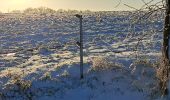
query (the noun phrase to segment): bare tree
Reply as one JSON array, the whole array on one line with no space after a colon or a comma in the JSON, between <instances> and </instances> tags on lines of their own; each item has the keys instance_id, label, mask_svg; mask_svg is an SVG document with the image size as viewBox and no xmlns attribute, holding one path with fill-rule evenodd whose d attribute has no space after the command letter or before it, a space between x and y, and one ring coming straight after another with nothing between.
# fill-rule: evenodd
<instances>
[{"instance_id":1,"label":"bare tree","mask_svg":"<svg viewBox=\"0 0 170 100\"><path fill-rule=\"evenodd\" d=\"M164 80L160 82L160 85L162 85L162 89L160 90L162 90L162 94L164 95L168 95L168 90L167 86L169 78L169 44L170 28L170 19L169 21L170 15L169 15L170 13L170 0L166 0L165 2L166 2L165 10L166 8L165 17L164 27L163 38L163 44L162 53L164 66L162 66L163 68L163 73L162 71L163 77Z\"/></svg>"},{"instance_id":2,"label":"bare tree","mask_svg":"<svg viewBox=\"0 0 170 100\"><path fill-rule=\"evenodd\" d=\"M169 46L170 30L170 0L150 0L146 2L145 0L140 0L145 4L139 9L136 8L131 6L132 5L124 4L124 5L136 11L137 14L135 14L137 18L138 21L144 19L144 20L148 18L154 14L156 12L161 11L166 13L164 13L165 17L164 20L163 37L162 54L162 61L161 61L158 69L158 73L159 73L158 77L160 81L159 85L160 87L161 92L163 96L168 95L168 88L167 84L168 86L169 74L169 69L170 71L169 66L170 61L169 52ZM119 6L120 4L120 3L118 4ZM119 1L121 2L121 0Z\"/></svg>"},{"instance_id":3,"label":"bare tree","mask_svg":"<svg viewBox=\"0 0 170 100\"><path fill-rule=\"evenodd\" d=\"M141 1L143 1L145 5L143 6L147 6L144 8L147 8L149 12L146 14L144 15L150 15L154 13L155 12L156 12L161 9L161 10L165 10L164 28L163 31L163 39L162 54L162 61L159 67L158 72L160 72L158 78L159 76L160 82L160 89L163 96L168 95L168 88L167 84L168 86L169 74L169 44L170 28L170 19L169 21L170 15L169 16L170 12L170 0L162 0L150 5L148 5L154 1L154 0L149 1L151 2L146 2L143 0Z\"/></svg>"}]
</instances>

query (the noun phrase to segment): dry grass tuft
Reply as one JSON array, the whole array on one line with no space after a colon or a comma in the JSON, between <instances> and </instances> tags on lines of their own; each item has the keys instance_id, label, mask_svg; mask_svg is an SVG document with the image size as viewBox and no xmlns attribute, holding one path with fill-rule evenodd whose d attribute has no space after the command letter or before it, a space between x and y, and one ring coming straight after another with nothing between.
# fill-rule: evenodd
<instances>
[{"instance_id":1,"label":"dry grass tuft","mask_svg":"<svg viewBox=\"0 0 170 100\"><path fill-rule=\"evenodd\" d=\"M14 86L17 88L19 89L17 90L24 91L28 90L31 86L32 85L31 81L24 80L20 77L23 75L17 74L15 76L14 74L11 78L11 80L8 86L10 87L10 85L13 89Z\"/></svg>"},{"instance_id":2,"label":"dry grass tuft","mask_svg":"<svg viewBox=\"0 0 170 100\"><path fill-rule=\"evenodd\" d=\"M168 86L167 88L169 77L169 61L166 59L161 59L161 62L157 70L157 76L159 80L159 85L161 92L162 96L164 96L168 94Z\"/></svg>"},{"instance_id":3,"label":"dry grass tuft","mask_svg":"<svg viewBox=\"0 0 170 100\"><path fill-rule=\"evenodd\" d=\"M92 60L92 64L93 64L92 68L95 70L102 70L113 69L117 69L123 67L121 65L114 63L110 60L108 59L110 58L104 57L93 57Z\"/></svg>"}]
</instances>

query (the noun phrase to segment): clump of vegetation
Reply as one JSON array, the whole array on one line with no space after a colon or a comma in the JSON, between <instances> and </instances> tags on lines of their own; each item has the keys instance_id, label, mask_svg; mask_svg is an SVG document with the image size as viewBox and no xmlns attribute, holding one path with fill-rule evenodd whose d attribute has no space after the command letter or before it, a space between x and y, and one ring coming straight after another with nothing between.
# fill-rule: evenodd
<instances>
[{"instance_id":1,"label":"clump of vegetation","mask_svg":"<svg viewBox=\"0 0 170 100\"><path fill-rule=\"evenodd\" d=\"M51 75L50 72L46 72L42 78L40 79L45 80L51 79Z\"/></svg>"},{"instance_id":2,"label":"clump of vegetation","mask_svg":"<svg viewBox=\"0 0 170 100\"><path fill-rule=\"evenodd\" d=\"M118 64L114 63L113 62L108 59L110 58L104 57L93 57L92 60L92 65L93 63L92 69L95 70L99 70L97 71L101 70L114 69L121 68L122 66Z\"/></svg>"},{"instance_id":3,"label":"clump of vegetation","mask_svg":"<svg viewBox=\"0 0 170 100\"><path fill-rule=\"evenodd\" d=\"M151 68L153 70L156 68L154 67L158 65L155 63L154 65L149 59L149 58L142 57L134 61L133 62L130 66L131 69L132 67L132 73L134 73L136 71L137 67L141 67L142 69ZM140 70L141 72L144 70Z\"/></svg>"},{"instance_id":4,"label":"clump of vegetation","mask_svg":"<svg viewBox=\"0 0 170 100\"><path fill-rule=\"evenodd\" d=\"M21 75L13 75L15 76L11 77L11 79L10 83L5 86L7 87L4 87L4 92L2 93L2 97L5 98L11 98L15 97L20 96L25 100L32 100L32 93L30 92L32 84L32 82L30 81L24 80L19 76Z\"/></svg>"},{"instance_id":5,"label":"clump of vegetation","mask_svg":"<svg viewBox=\"0 0 170 100\"><path fill-rule=\"evenodd\" d=\"M38 14L36 13L41 14L53 13L51 14L56 13L56 11L52 9L45 7L40 7L38 8L28 8L24 10L24 14L25 13Z\"/></svg>"},{"instance_id":6,"label":"clump of vegetation","mask_svg":"<svg viewBox=\"0 0 170 100\"><path fill-rule=\"evenodd\" d=\"M17 86L20 91L27 91L31 86L31 81L22 80L20 79L16 79L15 81L14 79L14 84Z\"/></svg>"},{"instance_id":7,"label":"clump of vegetation","mask_svg":"<svg viewBox=\"0 0 170 100\"><path fill-rule=\"evenodd\" d=\"M62 76L66 77L70 75L68 72L68 71L65 70L62 74L61 76Z\"/></svg>"},{"instance_id":8,"label":"clump of vegetation","mask_svg":"<svg viewBox=\"0 0 170 100\"><path fill-rule=\"evenodd\" d=\"M165 59L161 59L161 62L157 70L157 76L159 80L159 85L161 92L162 95L164 96L168 94L168 86L167 88L169 77L168 79L169 75L169 72L168 74L169 70L169 61Z\"/></svg>"}]
</instances>

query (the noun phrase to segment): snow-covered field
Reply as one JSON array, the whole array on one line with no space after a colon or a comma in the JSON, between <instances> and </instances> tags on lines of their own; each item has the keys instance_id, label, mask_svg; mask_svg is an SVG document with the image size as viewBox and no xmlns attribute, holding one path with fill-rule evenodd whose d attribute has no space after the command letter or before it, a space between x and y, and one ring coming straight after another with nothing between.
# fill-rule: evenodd
<instances>
[{"instance_id":1,"label":"snow-covered field","mask_svg":"<svg viewBox=\"0 0 170 100\"><path fill-rule=\"evenodd\" d=\"M133 23L134 21L132 12L90 12L82 13L84 18L83 21L84 47L84 79L80 80L79 73L79 48L76 44L79 39L79 20L74 15L74 13L70 13L45 14L1 14L0 17L0 100L105 100L155 100L160 98L160 94L158 86L158 80L156 76L156 71L161 52L161 45L163 22L162 16L158 14L157 16L152 16L151 20L145 20L137 23Z\"/></svg>"}]
</instances>

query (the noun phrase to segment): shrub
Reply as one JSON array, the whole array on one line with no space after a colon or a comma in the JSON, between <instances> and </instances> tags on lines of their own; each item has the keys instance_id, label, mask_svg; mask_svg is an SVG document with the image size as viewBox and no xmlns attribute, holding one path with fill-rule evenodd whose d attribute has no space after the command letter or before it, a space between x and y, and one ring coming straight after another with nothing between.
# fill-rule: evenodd
<instances>
[{"instance_id":1,"label":"shrub","mask_svg":"<svg viewBox=\"0 0 170 100\"><path fill-rule=\"evenodd\" d=\"M30 88L32 84L31 85L31 81L22 80L20 76L21 75L14 75L12 78L12 84L16 85L16 86L19 90L20 91L26 91Z\"/></svg>"},{"instance_id":2,"label":"shrub","mask_svg":"<svg viewBox=\"0 0 170 100\"><path fill-rule=\"evenodd\" d=\"M161 59L161 62L158 68L157 69L157 76L159 80L159 85L161 92L162 95L164 96L168 94L168 86L167 88L169 77L168 79L169 75L169 61L165 59Z\"/></svg>"},{"instance_id":3,"label":"shrub","mask_svg":"<svg viewBox=\"0 0 170 100\"><path fill-rule=\"evenodd\" d=\"M0 98L4 98L1 100L4 100L5 97L5 100L7 99L7 100L11 98L16 98L20 97L24 100L32 100L32 94L31 90L32 82L30 81L24 80L19 76L21 75L15 75L11 77L11 81L7 84L6 85L3 89L3 91L2 96L0 93Z\"/></svg>"},{"instance_id":4,"label":"shrub","mask_svg":"<svg viewBox=\"0 0 170 100\"><path fill-rule=\"evenodd\" d=\"M110 58L104 57L93 57L92 60L92 66L93 64L92 69L97 70L102 70L115 69L123 67L119 64L114 63L110 60L108 59Z\"/></svg>"}]
</instances>

